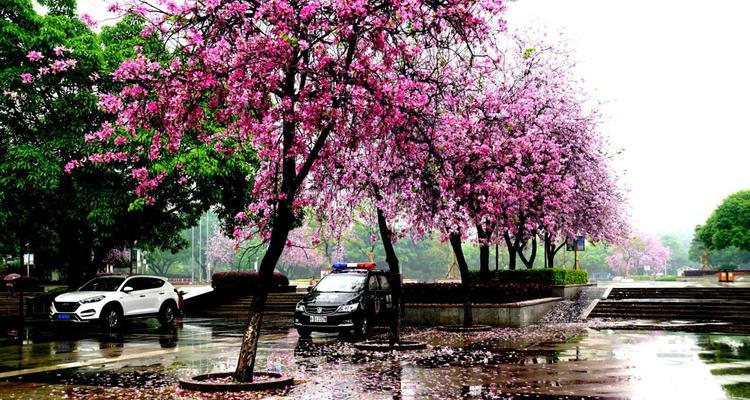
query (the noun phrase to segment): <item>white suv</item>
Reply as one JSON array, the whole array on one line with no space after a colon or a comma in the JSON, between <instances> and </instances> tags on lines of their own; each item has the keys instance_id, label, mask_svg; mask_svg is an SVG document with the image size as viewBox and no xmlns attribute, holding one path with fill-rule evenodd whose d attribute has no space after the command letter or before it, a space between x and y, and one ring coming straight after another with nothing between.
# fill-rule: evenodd
<instances>
[{"instance_id":1,"label":"white suv","mask_svg":"<svg viewBox=\"0 0 750 400\"><path fill-rule=\"evenodd\" d=\"M88 282L76 291L63 294L56 297L51 306L50 317L53 322L82 322L99 321L104 328L113 329L120 327L124 319L156 317L163 326L173 324L179 312L177 290L164 278L153 276L137 275L139 276L100 276Z\"/></svg>"}]
</instances>

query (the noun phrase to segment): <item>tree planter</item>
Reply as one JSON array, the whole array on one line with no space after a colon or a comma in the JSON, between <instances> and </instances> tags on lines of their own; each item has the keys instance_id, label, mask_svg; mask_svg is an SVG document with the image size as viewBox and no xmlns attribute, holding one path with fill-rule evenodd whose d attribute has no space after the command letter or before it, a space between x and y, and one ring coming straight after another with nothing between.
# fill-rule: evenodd
<instances>
[{"instance_id":1,"label":"tree planter","mask_svg":"<svg viewBox=\"0 0 750 400\"><path fill-rule=\"evenodd\" d=\"M231 379L234 373L214 373L195 376L191 378L180 378L179 383L181 388L189 390L207 392L225 392L258 391L282 388L293 384L293 378L281 376L281 374L256 372L252 375L258 380L251 382L235 382Z\"/></svg>"},{"instance_id":2,"label":"tree planter","mask_svg":"<svg viewBox=\"0 0 750 400\"><path fill-rule=\"evenodd\" d=\"M405 351L426 349L426 343L410 341L404 341L398 342L392 345L388 340L384 340L380 341L367 341L354 344L354 347L359 350L368 351Z\"/></svg>"},{"instance_id":3,"label":"tree planter","mask_svg":"<svg viewBox=\"0 0 750 400\"><path fill-rule=\"evenodd\" d=\"M485 325L473 325L466 327L462 325L447 325L443 326L439 326L435 328L440 331L465 333L472 332L482 332L491 330L493 326Z\"/></svg>"}]
</instances>

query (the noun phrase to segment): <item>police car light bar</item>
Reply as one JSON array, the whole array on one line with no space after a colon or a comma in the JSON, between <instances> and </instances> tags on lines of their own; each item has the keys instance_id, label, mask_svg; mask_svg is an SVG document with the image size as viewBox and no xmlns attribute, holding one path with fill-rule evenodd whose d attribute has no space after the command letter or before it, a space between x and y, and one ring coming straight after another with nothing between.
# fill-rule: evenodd
<instances>
[{"instance_id":1,"label":"police car light bar","mask_svg":"<svg viewBox=\"0 0 750 400\"><path fill-rule=\"evenodd\" d=\"M375 263L336 263L331 266L335 270L340 270L350 268L355 268L373 270L375 269L376 265Z\"/></svg>"}]
</instances>

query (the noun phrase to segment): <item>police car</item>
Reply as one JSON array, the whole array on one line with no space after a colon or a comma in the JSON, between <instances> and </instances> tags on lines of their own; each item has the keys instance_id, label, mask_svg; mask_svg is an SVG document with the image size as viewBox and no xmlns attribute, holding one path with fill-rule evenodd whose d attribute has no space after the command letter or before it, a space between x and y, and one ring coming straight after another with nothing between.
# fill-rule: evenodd
<instances>
[{"instance_id":1,"label":"police car","mask_svg":"<svg viewBox=\"0 0 750 400\"><path fill-rule=\"evenodd\" d=\"M389 280L385 271L375 269L375 263L339 263L332 266L332 272L321 279L296 306L294 324L301 338L309 338L312 331L323 332L338 332L344 334L352 332L359 337L367 336L371 324L387 322L394 311Z\"/></svg>"}]
</instances>

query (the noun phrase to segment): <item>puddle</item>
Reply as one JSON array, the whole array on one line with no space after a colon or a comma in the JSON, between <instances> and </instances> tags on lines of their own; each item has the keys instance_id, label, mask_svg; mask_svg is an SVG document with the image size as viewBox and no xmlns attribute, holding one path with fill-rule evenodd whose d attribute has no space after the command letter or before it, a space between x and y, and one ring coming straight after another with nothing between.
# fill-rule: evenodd
<instances>
[{"instance_id":1,"label":"puddle","mask_svg":"<svg viewBox=\"0 0 750 400\"><path fill-rule=\"evenodd\" d=\"M299 399L341 399L366 397L376 399L442 399L446 398L507 399L683 398L718 399L748 396L750 380L750 336L688 333L684 332L589 329L583 324L551 324L523 329L500 329L474 334L448 334L431 330L406 329L405 338L427 341L428 350L397 353L372 353L355 350L350 341L341 341L334 335L314 335L312 340L301 340L292 329L265 331L260 343L256 369L278 371L295 376L298 385L282 391L239 396L235 398L259 398L275 396ZM5 379L0 385L0 398L234 398L230 396L213 397L182 392L176 385L177 378L201 373L231 371L235 366L242 324L210 319L187 320L178 329L166 332L147 327L115 336L92 333L69 334L55 340L49 332L30 330L28 340L0 345L0 372L62 364L94 362L90 365L39 372ZM147 353L154 356L138 357Z\"/></svg>"}]
</instances>

